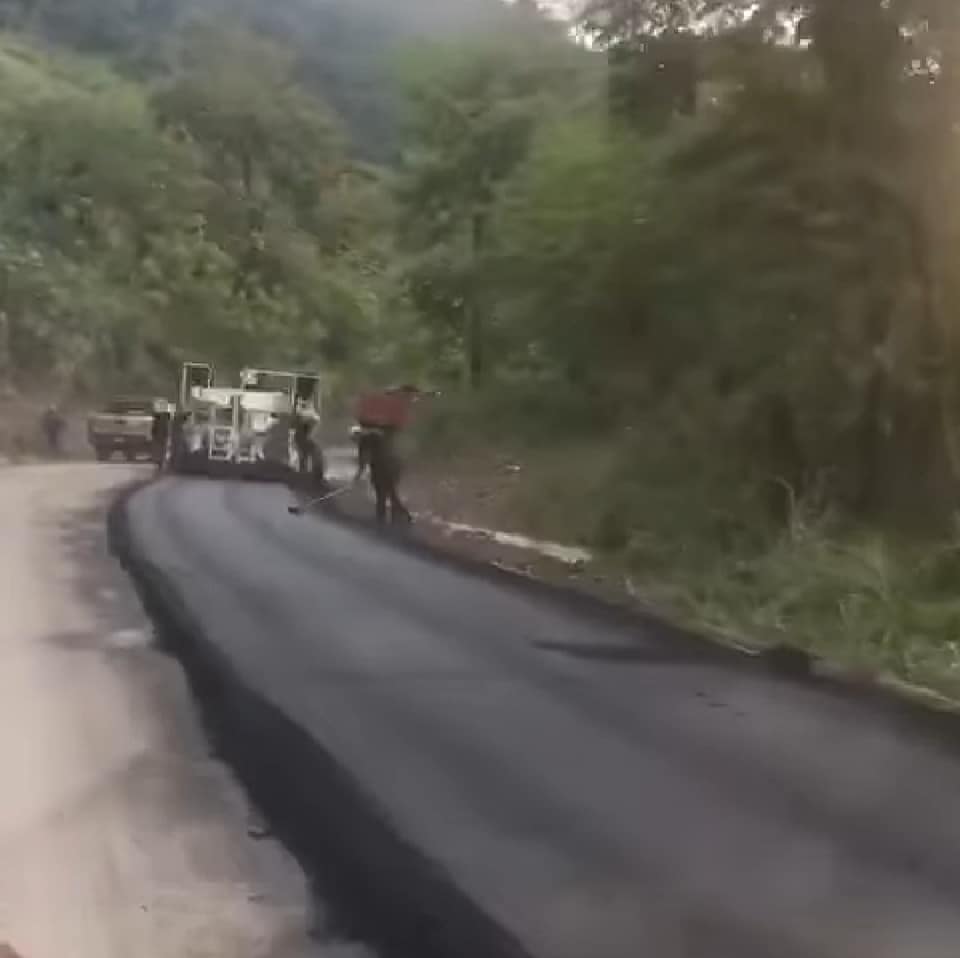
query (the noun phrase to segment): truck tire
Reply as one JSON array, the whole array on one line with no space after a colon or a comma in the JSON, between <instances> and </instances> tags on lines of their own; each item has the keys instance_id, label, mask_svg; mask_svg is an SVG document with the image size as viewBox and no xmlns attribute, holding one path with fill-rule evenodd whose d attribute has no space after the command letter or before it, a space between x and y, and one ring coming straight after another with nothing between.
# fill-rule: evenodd
<instances>
[{"instance_id":1,"label":"truck tire","mask_svg":"<svg viewBox=\"0 0 960 958\"><path fill-rule=\"evenodd\" d=\"M95 457L98 462L105 462L110 460L111 456L111 451L108 447L98 446L95 449Z\"/></svg>"}]
</instances>

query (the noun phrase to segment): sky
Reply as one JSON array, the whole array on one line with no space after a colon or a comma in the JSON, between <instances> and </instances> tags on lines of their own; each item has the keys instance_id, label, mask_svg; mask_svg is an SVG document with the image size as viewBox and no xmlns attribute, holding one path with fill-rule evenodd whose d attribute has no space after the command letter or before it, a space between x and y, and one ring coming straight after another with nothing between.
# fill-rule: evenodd
<instances>
[{"instance_id":1,"label":"sky","mask_svg":"<svg viewBox=\"0 0 960 958\"><path fill-rule=\"evenodd\" d=\"M571 15L574 7L574 0L539 0L539 5L555 15L563 17Z\"/></svg>"}]
</instances>

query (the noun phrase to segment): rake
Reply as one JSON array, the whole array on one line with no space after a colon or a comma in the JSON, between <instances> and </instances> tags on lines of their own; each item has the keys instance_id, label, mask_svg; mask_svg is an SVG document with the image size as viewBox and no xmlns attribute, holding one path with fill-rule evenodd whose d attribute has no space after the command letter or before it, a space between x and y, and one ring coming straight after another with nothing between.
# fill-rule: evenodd
<instances>
[{"instance_id":1,"label":"rake","mask_svg":"<svg viewBox=\"0 0 960 958\"><path fill-rule=\"evenodd\" d=\"M315 498L302 504L292 504L287 507L288 514L299 516L313 507L337 497L352 489L353 484L344 486L331 492Z\"/></svg>"}]
</instances>

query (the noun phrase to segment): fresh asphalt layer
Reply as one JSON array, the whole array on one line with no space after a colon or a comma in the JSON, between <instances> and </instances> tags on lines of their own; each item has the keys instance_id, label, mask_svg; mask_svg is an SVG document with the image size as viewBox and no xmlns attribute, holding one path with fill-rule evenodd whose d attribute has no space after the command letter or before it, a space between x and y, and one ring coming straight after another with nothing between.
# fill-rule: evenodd
<instances>
[{"instance_id":1,"label":"fresh asphalt layer","mask_svg":"<svg viewBox=\"0 0 960 958\"><path fill-rule=\"evenodd\" d=\"M166 478L135 493L124 507L128 548L180 612L179 621L204 648L269 720L235 724L234 752L269 747L273 753L265 802L299 818L294 841L305 841L305 830L340 832L337 852L347 869L353 845L361 863L351 879L386 913L429 915L422 953L456 955L501 953L558 958L955 958L960 940L960 754L881 710L814 685L792 682L674 642L666 632L612 621L541 594L502 586L329 520L290 516L287 491L277 486ZM324 764L313 766L308 743L314 743ZM389 851L378 869L377 846Z\"/></svg>"}]
</instances>

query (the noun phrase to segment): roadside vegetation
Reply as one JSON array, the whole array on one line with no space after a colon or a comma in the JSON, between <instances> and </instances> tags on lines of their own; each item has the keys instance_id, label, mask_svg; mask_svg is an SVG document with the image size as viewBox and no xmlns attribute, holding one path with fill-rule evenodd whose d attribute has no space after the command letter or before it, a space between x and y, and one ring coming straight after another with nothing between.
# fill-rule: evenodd
<instances>
[{"instance_id":1,"label":"roadside vegetation","mask_svg":"<svg viewBox=\"0 0 960 958\"><path fill-rule=\"evenodd\" d=\"M521 530L587 545L641 595L689 620L767 642L785 641L956 691L960 630L960 539L956 519L960 451L957 338L960 207L957 144L960 8L950 0L587 0L574 28L544 15L531 0L450 2L441 18L427 3L323 2L0 0L0 208L0 375L10 389L44 381L63 393L166 383L179 359L207 355L228 369L248 358L328 369L334 405L359 383L411 379L443 390L415 437L429 472L511 459L518 478L496 493L498 515Z\"/></svg>"}]
</instances>

